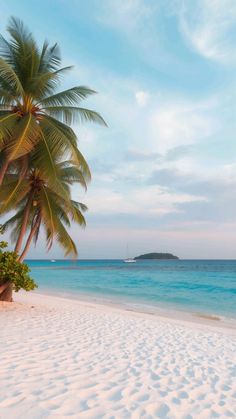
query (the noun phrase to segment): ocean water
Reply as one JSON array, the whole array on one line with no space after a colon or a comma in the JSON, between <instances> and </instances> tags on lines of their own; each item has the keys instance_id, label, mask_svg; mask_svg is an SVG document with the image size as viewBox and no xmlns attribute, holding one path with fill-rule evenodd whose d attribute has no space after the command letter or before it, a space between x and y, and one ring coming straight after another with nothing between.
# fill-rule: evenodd
<instances>
[{"instance_id":1,"label":"ocean water","mask_svg":"<svg viewBox=\"0 0 236 419\"><path fill-rule=\"evenodd\" d=\"M236 260L174 260L138 261L134 264L128 264L120 260L80 260L76 261L60 260L54 263L49 260L28 260L31 270L31 275L36 281L39 287L38 292L54 294L67 297L78 298L86 296L98 300L120 303L141 308L158 308L168 310L176 310L219 315L236 319Z\"/></svg>"}]
</instances>

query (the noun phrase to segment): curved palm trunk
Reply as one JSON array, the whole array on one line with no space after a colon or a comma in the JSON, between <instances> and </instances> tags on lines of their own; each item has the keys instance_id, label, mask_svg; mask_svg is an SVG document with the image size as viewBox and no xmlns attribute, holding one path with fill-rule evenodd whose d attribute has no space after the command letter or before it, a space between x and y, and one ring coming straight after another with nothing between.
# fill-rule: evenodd
<instances>
[{"instance_id":1,"label":"curved palm trunk","mask_svg":"<svg viewBox=\"0 0 236 419\"><path fill-rule=\"evenodd\" d=\"M27 227L27 223L29 218L30 210L32 202L32 197L33 193L31 192L28 199L24 212L24 214L21 228L15 247L15 252L19 253L20 250L22 245L23 239L25 235Z\"/></svg>"},{"instance_id":2,"label":"curved palm trunk","mask_svg":"<svg viewBox=\"0 0 236 419\"><path fill-rule=\"evenodd\" d=\"M29 235L27 240L23 251L18 260L19 262L23 262L24 259L28 251L32 240L37 231L38 228L40 224L40 218L38 218L35 223L32 227Z\"/></svg>"},{"instance_id":3,"label":"curved palm trunk","mask_svg":"<svg viewBox=\"0 0 236 419\"><path fill-rule=\"evenodd\" d=\"M1 166L0 175L0 186L1 186L6 172L8 168L9 163L9 159L6 157L4 161L2 168Z\"/></svg>"},{"instance_id":4,"label":"curved palm trunk","mask_svg":"<svg viewBox=\"0 0 236 419\"><path fill-rule=\"evenodd\" d=\"M12 297L13 285L11 281L7 281L7 282L1 285L0 288L0 301L5 301L9 302L13 301Z\"/></svg>"}]
</instances>

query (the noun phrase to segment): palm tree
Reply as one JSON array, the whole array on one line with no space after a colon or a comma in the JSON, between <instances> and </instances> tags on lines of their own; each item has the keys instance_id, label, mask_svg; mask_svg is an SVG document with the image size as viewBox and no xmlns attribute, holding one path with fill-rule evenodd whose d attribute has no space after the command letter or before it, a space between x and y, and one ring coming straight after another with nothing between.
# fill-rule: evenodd
<instances>
[{"instance_id":1,"label":"palm tree","mask_svg":"<svg viewBox=\"0 0 236 419\"><path fill-rule=\"evenodd\" d=\"M36 243L41 226L45 229L48 250L52 245L55 238L65 250L65 255L72 254L77 255L77 250L75 244L67 231L70 226L72 221L81 226L85 226L85 221L83 213L88 208L83 204L75 201L71 198L70 189L70 185L75 182L80 184L86 189L86 182L82 173L73 163L68 162L57 162L55 165L57 172L58 183L51 184L44 175L44 173L40 173L39 169L35 168L31 162L31 168L21 183L21 188L15 189L18 182L18 173L7 173L0 191L0 199L7 194L10 198L7 205L2 209L2 213L7 212L11 209L16 211L14 215L3 225L4 231L10 228L12 229L12 238L17 241L15 250L19 252L22 245L22 240L28 230L29 233L24 247L18 261L23 261L33 239Z\"/></svg>"},{"instance_id":2,"label":"palm tree","mask_svg":"<svg viewBox=\"0 0 236 419\"><path fill-rule=\"evenodd\" d=\"M74 164L83 167L83 173L90 177L88 165L77 147L77 138L71 127L72 123L88 121L106 125L104 119L95 111L79 106L81 101L96 92L86 86L76 86L60 92L57 91L61 76L68 71L71 67L60 68L61 62L59 49L57 44L50 47L48 43L44 42L43 46L40 50L32 35L20 20L12 17L7 28L10 35L9 41L0 35L0 186L10 164L19 160L21 168L19 181L23 178L27 170L29 153L38 145L38 152L34 156L40 169L45 170L51 179L55 178L54 154L67 155Z\"/></svg>"}]
</instances>

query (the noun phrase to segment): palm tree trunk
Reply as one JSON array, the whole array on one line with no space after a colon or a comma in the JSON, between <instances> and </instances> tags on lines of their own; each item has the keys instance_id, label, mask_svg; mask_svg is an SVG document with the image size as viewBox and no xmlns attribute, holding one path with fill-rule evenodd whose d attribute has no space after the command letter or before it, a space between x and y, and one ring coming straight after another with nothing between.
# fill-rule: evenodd
<instances>
[{"instance_id":1,"label":"palm tree trunk","mask_svg":"<svg viewBox=\"0 0 236 419\"><path fill-rule=\"evenodd\" d=\"M7 282L1 285L0 288L0 301L5 301L9 302L13 301L12 297L13 285L11 281L7 281Z\"/></svg>"},{"instance_id":2,"label":"palm tree trunk","mask_svg":"<svg viewBox=\"0 0 236 419\"><path fill-rule=\"evenodd\" d=\"M1 186L6 172L8 168L9 162L9 160L6 156L5 159L0 171L0 186Z\"/></svg>"},{"instance_id":3,"label":"palm tree trunk","mask_svg":"<svg viewBox=\"0 0 236 419\"><path fill-rule=\"evenodd\" d=\"M25 235L27 227L27 223L29 218L31 203L32 205L32 192L31 192L28 199L24 212L24 214L21 228L15 247L15 252L19 253L20 250L22 245L23 239Z\"/></svg>"},{"instance_id":4,"label":"palm tree trunk","mask_svg":"<svg viewBox=\"0 0 236 419\"><path fill-rule=\"evenodd\" d=\"M35 224L32 227L29 235L27 240L23 251L18 260L20 262L22 262L24 259L28 251L32 240L34 236L35 235L40 223L40 219L39 216L36 220Z\"/></svg>"}]
</instances>

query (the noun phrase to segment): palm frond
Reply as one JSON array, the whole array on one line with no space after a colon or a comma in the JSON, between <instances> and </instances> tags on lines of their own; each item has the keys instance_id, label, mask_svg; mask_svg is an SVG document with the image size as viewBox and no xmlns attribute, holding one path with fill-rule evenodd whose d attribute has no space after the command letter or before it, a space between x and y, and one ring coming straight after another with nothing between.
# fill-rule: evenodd
<instances>
[{"instance_id":1,"label":"palm frond","mask_svg":"<svg viewBox=\"0 0 236 419\"><path fill-rule=\"evenodd\" d=\"M16 66L15 68L16 70L23 69L27 71L31 71L31 67L27 69L25 64L32 62L32 55L38 52L37 46L32 34L20 19L14 17L10 17L7 29L10 35L10 42L9 42L12 53L14 59L12 64Z\"/></svg>"},{"instance_id":2,"label":"palm frond","mask_svg":"<svg viewBox=\"0 0 236 419\"><path fill-rule=\"evenodd\" d=\"M88 109L79 107L67 106L47 106L43 109L47 114L57 119L63 123L70 125L77 123L90 122L97 123L104 126L107 126L106 122L98 112Z\"/></svg>"},{"instance_id":3,"label":"palm frond","mask_svg":"<svg viewBox=\"0 0 236 419\"><path fill-rule=\"evenodd\" d=\"M30 113L23 116L17 125L15 132L14 138L8 142L5 148L5 152L7 153L9 160L13 160L18 158L30 152L34 147L39 139L39 127L37 123L36 118Z\"/></svg>"},{"instance_id":4,"label":"palm frond","mask_svg":"<svg viewBox=\"0 0 236 419\"><path fill-rule=\"evenodd\" d=\"M15 215L10 218L3 224L4 232L7 232L9 229L11 232L10 237L12 242L16 242L18 236L20 232L21 227L23 220L24 209L22 208L20 208Z\"/></svg>"},{"instance_id":5,"label":"palm frond","mask_svg":"<svg viewBox=\"0 0 236 419\"><path fill-rule=\"evenodd\" d=\"M12 105L16 103L16 98L15 94L10 93L9 90L1 88L0 89L0 109L4 109L2 110L8 109L12 107Z\"/></svg>"},{"instance_id":6,"label":"palm frond","mask_svg":"<svg viewBox=\"0 0 236 419\"><path fill-rule=\"evenodd\" d=\"M61 62L60 54L60 50L58 44L56 43L51 47L49 47L49 45L46 41L43 46L42 53L41 52L40 66L39 68L40 72L51 71L53 71L57 70Z\"/></svg>"},{"instance_id":7,"label":"palm frond","mask_svg":"<svg viewBox=\"0 0 236 419\"><path fill-rule=\"evenodd\" d=\"M50 145L50 149L52 154L54 158L67 154L70 160L73 161L73 164L79 167L86 181L89 181L91 178L91 174L87 163L81 152L77 149L77 139L75 134L73 130L69 127L53 118L49 116L44 116L41 122L41 128L45 137Z\"/></svg>"},{"instance_id":8,"label":"palm frond","mask_svg":"<svg viewBox=\"0 0 236 419\"><path fill-rule=\"evenodd\" d=\"M85 86L77 86L58 93L49 97L45 98L40 101L40 103L43 107L48 106L63 106L74 105L76 104L83 99L87 98L88 96L96 93L97 92Z\"/></svg>"},{"instance_id":9,"label":"palm frond","mask_svg":"<svg viewBox=\"0 0 236 419\"><path fill-rule=\"evenodd\" d=\"M1 215L17 208L20 203L25 199L27 195L30 190L30 186L27 180L18 178L18 179L8 183L4 183L1 185L0 192L0 213Z\"/></svg>"},{"instance_id":10,"label":"palm frond","mask_svg":"<svg viewBox=\"0 0 236 419\"><path fill-rule=\"evenodd\" d=\"M7 63L4 59L0 58L0 85L4 83L4 86L7 87L11 94L13 93L16 95L22 95L23 93L23 88L19 78L14 70L11 65Z\"/></svg>"},{"instance_id":11,"label":"palm frond","mask_svg":"<svg viewBox=\"0 0 236 419\"><path fill-rule=\"evenodd\" d=\"M55 222L55 218L53 212L53 207L48 190L44 187L42 187L39 196L40 205L43 221L47 231L47 243L48 249L50 249L52 245L53 241L53 238L55 234L56 229Z\"/></svg>"},{"instance_id":12,"label":"palm frond","mask_svg":"<svg viewBox=\"0 0 236 419\"><path fill-rule=\"evenodd\" d=\"M55 119L45 115L42 119L40 126L43 133L45 137L50 145L51 150L54 157L64 155L66 152L71 154L76 143L76 138L73 132L69 131L65 125L61 124Z\"/></svg>"},{"instance_id":13,"label":"palm frond","mask_svg":"<svg viewBox=\"0 0 236 419\"><path fill-rule=\"evenodd\" d=\"M13 51L12 51L10 43L0 34L0 55L8 64L13 65L14 65L14 60Z\"/></svg>"},{"instance_id":14,"label":"palm frond","mask_svg":"<svg viewBox=\"0 0 236 419\"><path fill-rule=\"evenodd\" d=\"M7 111L1 110L0 113L0 149L4 146L4 142L8 141L12 136L14 133L15 128L17 123L19 119L19 116L11 111Z\"/></svg>"},{"instance_id":15,"label":"palm frond","mask_svg":"<svg viewBox=\"0 0 236 419\"><path fill-rule=\"evenodd\" d=\"M83 212L86 212L88 209L88 207L84 204L83 203L72 200L71 201L72 203L74 207L75 207L79 210Z\"/></svg>"},{"instance_id":16,"label":"palm frond","mask_svg":"<svg viewBox=\"0 0 236 419\"><path fill-rule=\"evenodd\" d=\"M54 182L55 181L57 177L56 160L56 156L53 155L50 141L48 141L48 138L40 127L39 132L40 139L34 149L31 155L31 161L33 165L33 167L38 167L43 176L53 181Z\"/></svg>"},{"instance_id":17,"label":"palm frond","mask_svg":"<svg viewBox=\"0 0 236 419\"><path fill-rule=\"evenodd\" d=\"M87 183L91 181L91 173L88 164L85 159L83 155L76 146L75 148L74 146L73 153L71 163L72 163L80 168L79 169L82 173Z\"/></svg>"},{"instance_id":18,"label":"palm frond","mask_svg":"<svg viewBox=\"0 0 236 419\"><path fill-rule=\"evenodd\" d=\"M48 71L41 74L37 74L33 77L32 78L30 82L30 91L34 98L40 102L41 98L45 96L47 94L51 94L56 89L60 79L60 72L58 71L53 72L49 71Z\"/></svg>"},{"instance_id":19,"label":"palm frond","mask_svg":"<svg viewBox=\"0 0 236 419\"><path fill-rule=\"evenodd\" d=\"M60 173L57 162L51 152L50 145L47 138L46 138L41 131L41 134L44 138L39 141L33 152L31 156L31 167L37 168L37 169L40 174L40 178L47 184L48 184L53 191L60 196L64 197L64 199L70 199L70 192L68 187L63 180Z\"/></svg>"},{"instance_id":20,"label":"palm frond","mask_svg":"<svg viewBox=\"0 0 236 419\"><path fill-rule=\"evenodd\" d=\"M75 256L79 255L78 254L76 246L70 235L69 235L62 222L58 219L57 222L57 233L56 237L57 241L62 247L65 251L64 255L66 256L70 254L72 254Z\"/></svg>"},{"instance_id":21,"label":"palm frond","mask_svg":"<svg viewBox=\"0 0 236 419\"><path fill-rule=\"evenodd\" d=\"M32 34L24 24L23 21L13 16L9 19L8 27L7 25L7 30L10 34L13 41L14 40L17 45L21 45L22 47L29 42L34 42L34 40Z\"/></svg>"},{"instance_id":22,"label":"palm frond","mask_svg":"<svg viewBox=\"0 0 236 419\"><path fill-rule=\"evenodd\" d=\"M71 201L71 207L69 211L69 212L71 216L73 221L83 227L87 226L86 225L85 217L83 215L81 211L78 207L78 206L74 204L74 201ZM86 208L87 210L87 207Z\"/></svg>"},{"instance_id":23,"label":"palm frond","mask_svg":"<svg viewBox=\"0 0 236 419\"><path fill-rule=\"evenodd\" d=\"M21 223L24 211L24 209L20 209L17 213L6 221L3 225L4 232L6 232L10 229L14 228L16 224Z\"/></svg>"},{"instance_id":24,"label":"palm frond","mask_svg":"<svg viewBox=\"0 0 236 419\"><path fill-rule=\"evenodd\" d=\"M75 163L71 160L65 160L67 161L58 162L57 164L58 170L60 174L60 178L65 182L71 185L73 183L81 183L85 188L86 190L86 183L88 180L81 169L80 168L78 164L73 164Z\"/></svg>"}]
</instances>

